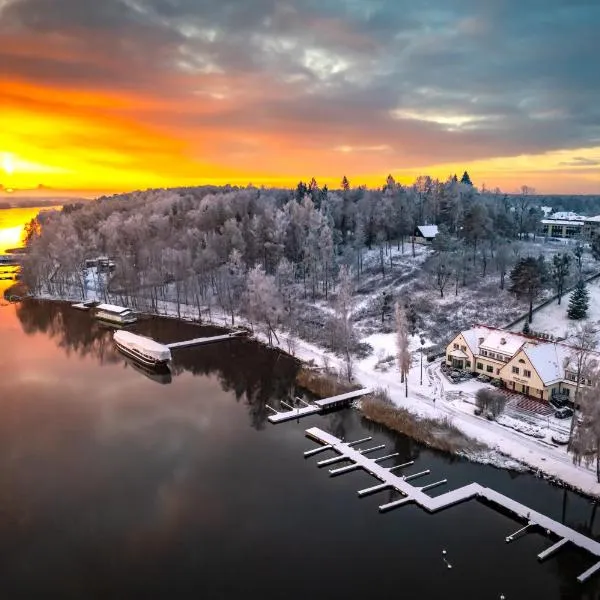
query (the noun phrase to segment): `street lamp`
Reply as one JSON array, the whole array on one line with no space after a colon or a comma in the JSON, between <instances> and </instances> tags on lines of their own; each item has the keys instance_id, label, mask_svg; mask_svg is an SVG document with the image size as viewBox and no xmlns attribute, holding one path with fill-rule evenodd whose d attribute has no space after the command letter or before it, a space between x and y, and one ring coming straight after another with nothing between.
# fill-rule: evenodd
<instances>
[{"instance_id":1,"label":"street lamp","mask_svg":"<svg viewBox=\"0 0 600 600\"><path fill-rule=\"evenodd\" d=\"M420 350L420 384L422 387L423 381L423 365L422 361L423 353L423 346L425 342L424 338L421 335L420 340L421 345Z\"/></svg>"}]
</instances>

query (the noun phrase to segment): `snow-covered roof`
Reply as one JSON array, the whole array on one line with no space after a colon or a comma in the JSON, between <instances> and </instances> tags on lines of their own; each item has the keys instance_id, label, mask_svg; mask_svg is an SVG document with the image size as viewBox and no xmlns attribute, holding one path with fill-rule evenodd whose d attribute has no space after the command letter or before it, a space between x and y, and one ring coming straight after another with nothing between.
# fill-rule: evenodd
<instances>
[{"instance_id":1,"label":"snow-covered roof","mask_svg":"<svg viewBox=\"0 0 600 600\"><path fill-rule=\"evenodd\" d=\"M527 340L525 337L502 330L487 330L487 335L479 347L510 356L513 356L523 345Z\"/></svg>"},{"instance_id":2,"label":"snow-covered roof","mask_svg":"<svg viewBox=\"0 0 600 600\"><path fill-rule=\"evenodd\" d=\"M121 314L127 311L131 311L131 309L124 307L115 305L107 304L100 304L95 308L98 310L102 310L118 314Z\"/></svg>"},{"instance_id":3,"label":"snow-covered roof","mask_svg":"<svg viewBox=\"0 0 600 600\"><path fill-rule=\"evenodd\" d=\"M548 385L563 379L564 377L565 366L571 357L572 351L566 346L560 344L550 343L537 344L529 343L523 348L533 367L539 375L545 385Z\"/></svg>"},{"instance_id":4,"label":"snow-covered roof","mask_svg":"<svg viewBox=\"0 0 600 600\"><path fill-rule=\"evenodd\" d=\"M457 358L464 358L464 359L468 358L468 355L463 351L459 349L454 349L449 352L449 355L454 357Z\"/></svg>"},{"instance_id":5,"label":"snow-covered roof","mask_svg":"<svg viewBox=\"0 0 600 600\"><path fill-rule=\"evenodd\" d=\"M591 217L587 217L584 219L588 222L600 222L600 215L596 215L598 216Z\"/></svg>"},{"instance_id":6,"label":"snow-covered roof","mask_svg":"<svg viewBox=\"0 0 600 600\"><path fill-rule=\"evenodd\" d=\"M437 236L438 232L438 225L422 225L417 227L419 231L424 238L433 238Z\"/></svg>"},{"instance_id":7,"label":"snow-covered roof","mask_svg":"<svg viewBox=\"0 0 600 600\"><path fill-rule=\"evenodd\" d=\"M483 327L477 327L461 332L465 340L471 351L474 355L478 354L479 343L479 339L487 337L490 333L490 329Z\"/></svg>"},{"instance_id":8,"label":"snow-covered roof","mask_svg":"<svg viewBox=\"0 0 600 600\"><path fill-rule=\"evenodd\" d=\"M560 211L550 214L549 218L553 220L558 220L583 221L587 218L571 211Z\"/></svg>"},{"instance_id":9,"label":"snow-covered roof","mask_svg":"<svg viewBox=\"0 0 600 600\"><path fill-rule=\"evenodd\" d=\"M583 221L573 220L566 220L546 219L542 219L541 222L542 224L568 226L581 227L585 224Z\"/></svg>"}]
</instances>

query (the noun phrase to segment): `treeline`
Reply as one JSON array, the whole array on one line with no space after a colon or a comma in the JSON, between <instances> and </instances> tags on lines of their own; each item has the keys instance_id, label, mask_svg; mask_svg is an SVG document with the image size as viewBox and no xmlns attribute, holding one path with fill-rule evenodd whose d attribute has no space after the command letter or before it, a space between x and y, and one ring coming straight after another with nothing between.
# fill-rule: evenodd
<instances>
[{"instance_id":1,"label":"treeline","mask_svg":"<svg viewBox=\"0 0 600 600\"><path fill-rule=\"evenodd\" d=\"M277 325L298 326L296 307L299 299L328 299L340 282L340 270L346 266L346 276L360 282L363 275L363 256L367 249L379 248L381 272L385 275L384 255L393 269L391 247L415 254L414 240L408 243L418 224L438 224L441 232L436 248L440 286L454 276L456 287L467 284L466 269L481 263L483 271L499 267L505 274L510 262L519 259L518 253L511 255L506 245L535 232L542 213L525 187L519 197L481 191L453 176L444 182L427 177L419 177L412 186L400 186L390 175L381 189L353 188L345 176L338 191L320 187L314 179L291 189L197 187L136 192L65 206L61 212L44 212L27 227L28 257L23 267L23 279L32 291L64 295L77 289L84 298L91 286L127 305L155 310L165 302L196 307L199 318L218 307L235 320L235 315L244 312L272 333ZM109 278L96 270L92 284L84 261L101 255L111 257L116 268ZM452 267L442 257L451 253L461 257ZM346 326L332 324L331 340L336 339L336 328L346 331Z\"/></svg>"}]
</instances>

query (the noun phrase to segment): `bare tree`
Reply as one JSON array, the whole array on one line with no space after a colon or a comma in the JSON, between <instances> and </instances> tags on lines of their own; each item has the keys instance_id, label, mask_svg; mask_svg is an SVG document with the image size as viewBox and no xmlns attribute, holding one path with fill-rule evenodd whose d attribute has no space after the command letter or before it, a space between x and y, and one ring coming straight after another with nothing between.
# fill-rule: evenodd
<instances>
[{"instance_id":1,"label":"bare tree","mask_svg":"<svg viewBox=\"0 0 600 600\"><path fill-rule=\"evenodd\" d=\"M338 334L338 342L343 352L345 361L347 379L351 382L353 375L353 366L351 352L351 348L353 337L353 328L351 320L353 288L353 284L350 270L346 265L340 269L338 291L335 305Z\"/></svg>"},{"instance_id":2,"label":"bare tree","mask_svg":"<svg viewBox=\"0 0 600 600\"><path fill-rule=\"evenodd\" d=\"M600 403L597 399L600 395L600 373L597 367L587 371L590 385L583 388L579 397L580 416L577 420L577 424L571 440L570 449L573 455L573 463L578 464L584 463L589 468L595 461L597 480L600 484ZM575 416L572 421L576 421Z\"/></svg>"},{"instance_id":3,"label":"bare tree","mask_svg":"<svg viewBox=\"0 0 600 600\"><path fill-rule=\"evenodd\" d=\"M569 450L571 446L575 424L577 420L577 413L582 379L586 378L590 370L594 365L595 359L592 359L592 355L598 343L598 335L593 326L589 323L585 323L577 326L575 333L570 340L571 345L574 349L571 356L564 365L565 369L574 371L576 379L576 385L573 402L574 414L571 422Z\"/></svg>"},{"instance_id":4,"label":"bare tree","mask_svg":"<svg viewBox=\"0 0 600 600\"><path fill-rule=\"evenodd\" d=\"M411 354L409 348L409 327L406 312L398 301L395 306L395 312L397 339L397 352L398 366L401 376L401 383L405 382L405 396L408 397L408 375L411 364Z\"/></svg>"},{"instance_id":5,"label":"bare tree","mask_svg":"<svg viewBox=\"0 0 600 600\"><path fill-rule=\"evenodd\" d=\"M454 270L452 267L449 254L445 252L432 257L430 265L430 271L433 276L435 285L440 292L440 297L444 299L444 290L452 277Z\"/></svg>"},{"instance_id":6,"label":"bare tree","mask_svg":"<svg viewBox=\"0 0 600 600\"><path fill-rule=\"evenodd\" d=\"M275 329L283 313L283 309L281 299L273 276L266 275L261 265L258 265L249 272L245 297L245 309L251 321L260 324L264 325L269 344L272 345L273 336L279 342Z\"/></svg>"}]
</instances>

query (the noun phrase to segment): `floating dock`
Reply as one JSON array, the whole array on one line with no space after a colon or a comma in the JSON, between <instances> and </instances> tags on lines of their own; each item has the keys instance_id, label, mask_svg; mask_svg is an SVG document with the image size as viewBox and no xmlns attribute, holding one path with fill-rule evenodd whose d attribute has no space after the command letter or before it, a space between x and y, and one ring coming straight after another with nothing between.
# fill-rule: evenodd
<instances>
[{"instance_id":1,"label":"floating dock","mask_svg":"<svg viewBox=\"0 0 600 600\"><path fill-rule=\"evenodd\" d=\"M408 481L429 473L425 471L402 477L391 473L395 468L407 466L411 463L390 468L383 467L378 462L385 458L373 459L366 456L366 452L355 447L316 427L305 430L308 437L322 444L324 448L334 450L339 456L327 460L327 464L344 460L351 460L353 464L337 469L330 470L330 475L340 475L361 468L381 481L378 485L358 491L360 497L386 489L394 489L402 494L403 498L378 506L381 513L412 502L432 513L474 498L487 501L501 507L526 522L526 526L506 538L507 543L513 541L516 535L535 525L546 533L556 535L559 539L537 556L540 561L549 557L569 542L600 559L600 543L500 493L476 483L472 483L433 498L424 493L425 490L447 482L444 480L419 487L411 485ZM600 560L576 578L583 583L600 569ZM316 453L316 449L313 449L305 452L305 456Z\"/></svg>"},{"instance_id":2,"label":"floating dock","mask_svg":"<svg viewBox=\"0 0 600 600\"><path fill-rule=\"evenodd\" d=\"M247 335L247 331L237 331L226 334L217 336L197 338L185 341L163 344L171 349L185 348L190 347L213 343Z\"/></svg>"},{"instance_id":3,"label":"floating dock","mask_svg":"<svg viewBox=\"0 0 600 600\"><path fill-rule=\"evenodd\" d=\"M364 388L339 395L315 401L311 404L299 399L305 406L299 407L293 407L282 402L282 404L289 409L285 411L279 411L267 405L267 407L275 413L267 418L271 423L275 424L322 412L331 409L346 406L353 400L373 392L369 388Z\"/></svg>"}]
</instances>

